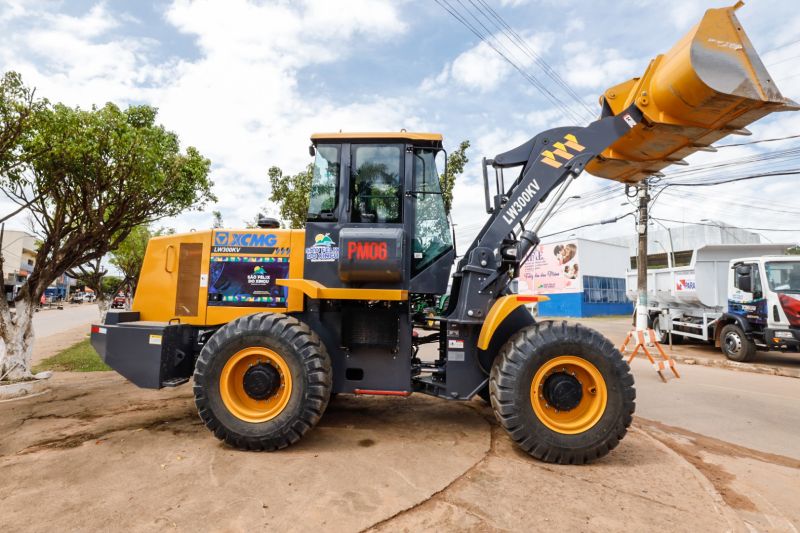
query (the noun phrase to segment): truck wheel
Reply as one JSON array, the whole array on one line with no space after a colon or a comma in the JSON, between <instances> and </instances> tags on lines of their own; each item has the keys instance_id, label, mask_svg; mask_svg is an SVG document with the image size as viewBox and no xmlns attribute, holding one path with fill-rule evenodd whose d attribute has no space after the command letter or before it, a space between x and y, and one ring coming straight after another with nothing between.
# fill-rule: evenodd
<instances>
[{"instance_id":1,"label":"truck wheel","mask_svg":"<svg viewBox=\"0 0 800 533\"><path fill-rule=\"evenodd\" d=\"M297 441L318 422L326 408L330 397L332 376L330 358L318 336L306 325L292 317L277 313L260 313L239 318L220 328L205 345L197 361L194 374L194 388L195 402L201 419L216 437L237 448L252 450L274 450L283 448Z\"/></svg>"},{"instance_id":2,"label":"truck wheel","mask_svg":"<svg viewBox=\"0 0 800 533\"><path fill-rule=\"evenodd\" d=\"M660 321L657 315L652 317L651 318L651 327L655 333L656 339L659 344L665 345L669 345L669 332L661 329ZM674 345L681 344L682 338L680 335L673 333L672 338L672 344Z\"/></svg>"},{"instance_id":3,"label":"truck wheel","mask_svg":"<svg viewBox=\"0 0 800 533\"><path fill-rule=\"evenodd\" d=\"M582 464L606 455L624 436L631 422L635 406L634 381L627 363L610 341L592 329L563 322L524 328L505 345L492 369L490 382L491 402L498 421L521 448L536 458L546 462L566 464Z\"/></svg>"},{"instance_id":4,"label":"truck wheel","mask_svg":"<svg viewBox=\"0 0 800 533\"><path fill-rule=\"evenodd\" d=\"M747 337L742 329L736 324L728 324L721 329L720 338L720 342L722 351L728 359L739 362L744 362L752 360L755 355L756 348L754 343Z\"/></svg>"}]
</instances>

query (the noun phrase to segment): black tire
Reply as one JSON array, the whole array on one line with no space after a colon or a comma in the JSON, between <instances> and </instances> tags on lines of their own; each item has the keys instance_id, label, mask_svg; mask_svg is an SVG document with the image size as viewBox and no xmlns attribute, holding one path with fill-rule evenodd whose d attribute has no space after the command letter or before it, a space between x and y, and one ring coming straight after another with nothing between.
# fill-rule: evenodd
<instances>
[{"instance_id":1,"label":"black tire","mask_svg":"<svg viewBox=\"0 0 800 533\"><path fill-rule=\"evenodd\" d=\"M650 316L650 326L654 331L657 342L662 345L670 345L669 332L661 330L659 315ZM672 336L672 344L675 345L681 344L683 339L681 335L673 333Z\"/></svg>"},{"instance_id":2,"label":"black tire","mask_svg":"<svg viewBox=\"0 0 800 533\"><path fill-rule=\"evenodd\" d=\"M752 340L748 339L743 330L736 324L727 324L722 329L720 335L720 345L723 353L728 359L739 362L747 362L754 358L756 351L756 347Z\"/></svg>"},{"instance_id":3,"label":"black tire","mask_svg":"<svg viewBox=\"0 0 800 533\"><path fill-rule=\"evenodd\" d=\"M618 445L631 423L635 405L634 381L628 365L614 345L598 332L580 325L572 325L562 322L527 327L516 334L503 348L492 369L490 383L491 403L497 419L515 442L530 455L545 462L567 464L583 464L602 457ZM598 417L592 425L580 433L567 434L551 429L535 414L531 393L532 383L539 369L561 356L574 356L590 363L602 378L607 397L605 407L598 411Z\"/></svg>"},{"instance_id":4,"label":"black tire","mask_svg":"<svg viewBox=\"0 0 800 533\"><path fill-rule=\"evenodd\" d=\"M309 327L295 318L280 313L262 313L242 317L227 324L218 330L205 345L196 363L194 375L194 388L195 402L201 419L217 438L234 447L247 450L278 450L296 442L319 421L327 406L331 393L332 374L330 359L325 346ZM225 405L220 390L220 376L227 361L238 352L249 347L264 347L280 355L290 370L292 385L287 403L274 418L263 422L248 422L234 415Z\"/></svg>"}]
</instances>

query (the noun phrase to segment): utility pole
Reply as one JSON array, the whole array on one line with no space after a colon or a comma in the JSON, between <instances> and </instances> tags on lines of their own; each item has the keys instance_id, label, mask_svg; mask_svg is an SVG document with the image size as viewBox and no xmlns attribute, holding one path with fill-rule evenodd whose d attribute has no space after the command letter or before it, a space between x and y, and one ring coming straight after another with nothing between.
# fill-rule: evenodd
<instances>
[{"instance_id":1,"label":"utility pole","mask_svg":"<svg viewBox=\"0 0 800 533\"><path fill-rule=\"evenodd\" d=\"M647 179L644 179L637 187L637 194L639 201L638 213L639 217L637 226L638 240L637 269L637 286L636 329L640 331L648 330L647 274L647 255L648 241L647 237L648 229L648 206L650 199Z\"/></svg>"}]
</instances>

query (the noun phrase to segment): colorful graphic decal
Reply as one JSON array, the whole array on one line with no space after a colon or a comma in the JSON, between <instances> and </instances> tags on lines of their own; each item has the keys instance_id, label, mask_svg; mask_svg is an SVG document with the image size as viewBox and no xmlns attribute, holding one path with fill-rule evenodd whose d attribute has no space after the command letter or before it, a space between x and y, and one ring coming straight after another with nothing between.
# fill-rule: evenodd
<instances>
[{"instance_id":1,"label":"colorful graphic decal","mask_svg":"<svg viewBox=\"0 0 800 533\"><path fill-rule=\"evenodd\" d=\"M686 275L680 277L676 279L676 292L681 292L696 291L696 284L694 275Z\"/></svg>"},{"instance_id":2,"label":"colorful graphic decal","mask_svg":"<svg viewBox=\"0 0 800 533\"><path fill-rule=\"evenodd\" d=\"M281 244L288 244L288 231L280 235L273 233L264 233L253 231L249 232L221 231L218 230L214 232L212 249L212 253L259 254L266 254L289 255L290 248L286 246L281 246Z\"/></svg>"},{"instance_id":3,"label":"colorful graphic decal","mask_svg":"<svg viewBox=\"0 0 800 533\"><path fill-rule=\"evenodd\" d=\"M209 275L208 302L209 306L239 306L286 307L287 288L276 285L276 280L288 278L289 264L288 258L272 257L228 256L222 257L212 255Z\"/></svg>"},{"instance_id":4,"label":"colorful graphic decal","mask_svg":"<svg viewBox=\"0 0 800 533\"><path fill-rule=\"evenodd\" d=\"M321 234L322 233L315 235L315 241L314 245L306 249L306 259L311 262L331 262L339 260L339 248L336 242L331 238L329 233Z\"/></svg>"},{"instance_id":5,"label":"colorful graphic decal","mask_svg":"<svg viewBox=\"0 0 800 533\"><path fill-rule=\"evenodd\" d=\"M576 241L539 245L531 254L521 268L519 279L519 294L553 294L579 292L583 291L583 284L579 266L578 246Z\"/></svg>"}]
</instances>

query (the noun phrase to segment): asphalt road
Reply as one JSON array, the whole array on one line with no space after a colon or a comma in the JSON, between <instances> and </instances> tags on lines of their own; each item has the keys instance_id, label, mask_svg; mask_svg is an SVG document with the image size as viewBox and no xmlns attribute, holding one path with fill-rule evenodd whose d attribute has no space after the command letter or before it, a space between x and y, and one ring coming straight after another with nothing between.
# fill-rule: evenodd
<instances>
[{"instance_id":1,"label":"asphalt road","mask_svg":"<svg viewBox=\"0 0 800 533\"><path fill-rule=\"evenodd\" d=\"M87 331L90 324L99 320L99 314L97 305L88 303L74 305L66 304L64 310L52 309L43 310L35 314L33 324L35 336L40 338L49 336L68 331L80 326L87 325Z\"/></svg>"},{"instance_id":2,"label":"asphalt road","mask_svg":"<svg viewBox=\"0 0 800 533\"><path fill-rule=\"evenodd\" d=\"M699 366L679 365L680 380L668 375L668 383L662 383L649 363L637 358L632 365L636 381L637 399L636 415L750 448L800 459L800 379Z\"/></svg>"}]
</instances>

